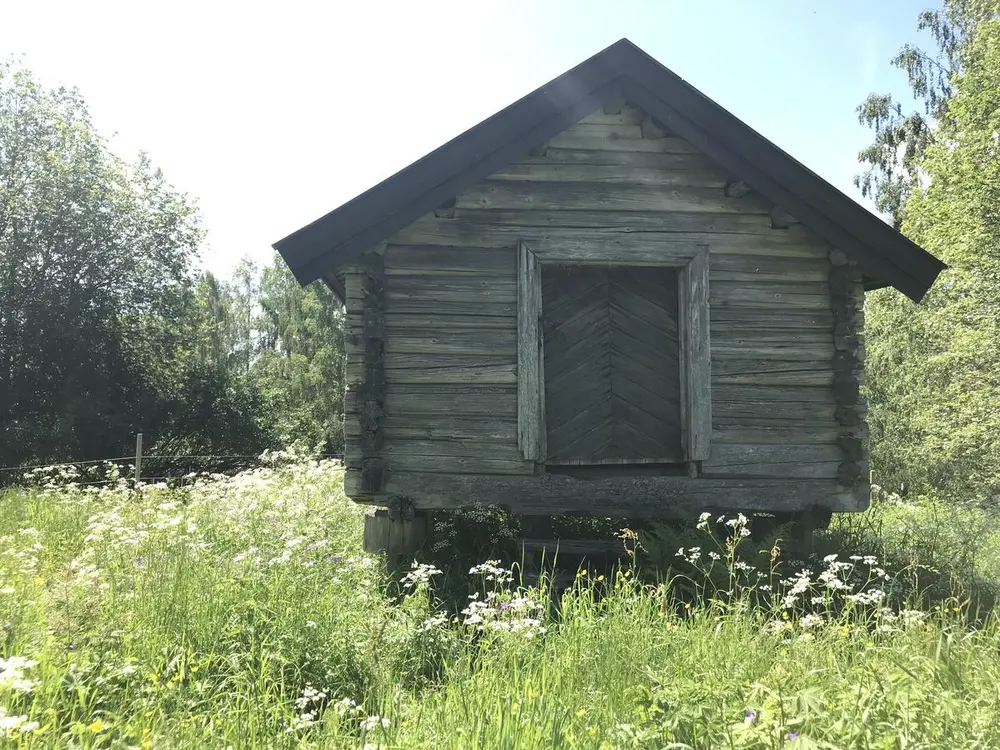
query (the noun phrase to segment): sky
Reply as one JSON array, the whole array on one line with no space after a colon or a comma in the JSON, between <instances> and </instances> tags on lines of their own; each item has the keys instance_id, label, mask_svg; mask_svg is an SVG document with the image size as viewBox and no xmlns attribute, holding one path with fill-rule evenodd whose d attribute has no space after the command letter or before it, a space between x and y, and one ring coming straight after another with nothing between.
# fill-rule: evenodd
<instances>
[{"instance_id":1,"label":"sky","mask_svg":"<svg viewBox=\"0 0 1000 750\"><path fill-rule=\"evenodd\" d=\"M78 86L98 127L118 154L129 159L144 150L176 188L197 199L207 233L204 267L224 276L244 257L267 263L271 244L331 210L500 109L624 36L840 189L861 200L852 184L858 151L870 142L870 133L856 122L855 107L870 91L904 92L906 79L888 63L902 44L916 40L916 16L931 0L504 0L453 2L290 0L266 4L247 0L112 1L0 0L0 59L14 55L46 84Z\"/></svg>"}]
</instances>

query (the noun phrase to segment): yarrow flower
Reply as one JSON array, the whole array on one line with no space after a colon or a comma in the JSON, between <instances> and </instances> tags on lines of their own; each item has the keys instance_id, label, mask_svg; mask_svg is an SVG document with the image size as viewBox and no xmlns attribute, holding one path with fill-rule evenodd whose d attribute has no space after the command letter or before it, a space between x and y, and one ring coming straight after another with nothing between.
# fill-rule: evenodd
<instances>
[{"instance_id":1,"label":"yarrow flower","mask_svg":"<svg viewBox=\"0 0 1000 750\"><path fill-rule=\"evenodd\" d=\"M7 659L0 658L0 689L5 689L21 693L29 693L36 687L38 683L26 677L26 673L37 665L37 661L15 656Z\"/></svg>"},{"instance_id":2,"label":"yarrow flower","mask_svg":"<svg viewBox=\"0 0 1000 750\"><path fill-rule=\"evenodd\" d=\"M381 717L377 715L372 715L360 721L360 728L364 731L372 731L380 727L387 730L391 724L391 720L385 717Z\"/></svg>"},{"instance_id":3,"label":"yarrow flower","mask_svg":"<svg viewBox=\"0 0 1000 750\"><path fill-rule=\"evenodd\" d=\"M429 586L431 579L435 576L442 574L441 570L430 564L419 564L414 561L413 569L401 578L400 581L407 590Z\"/></svg>"},{"instance_id":4,"label":"yarrow flower","mask_svg":"<svg viewBox=\"0 0 1000 750\"><path fill-rule=\"evenodd\" d=\"M480 564L472 567L469 571L469 575L479 575L483 576L485 580L495 582L499 584L505 584L513 581L513 571L501 566L500 560L488 560Z\"/></svg>"},{"instance_id":5,"label":"yarrow flower","mask_svg":"<svg viewBox=\"0 0 1000 750\"><path fill-rule=\"evenodd\" d=\"M35 721L29 721L27 715L12 715L7 713L7 709L0 705L0 736L8 739L12 739L18 734L26 734L35 731L40 727L39 722Z\"/></svg>"}]
</instances>

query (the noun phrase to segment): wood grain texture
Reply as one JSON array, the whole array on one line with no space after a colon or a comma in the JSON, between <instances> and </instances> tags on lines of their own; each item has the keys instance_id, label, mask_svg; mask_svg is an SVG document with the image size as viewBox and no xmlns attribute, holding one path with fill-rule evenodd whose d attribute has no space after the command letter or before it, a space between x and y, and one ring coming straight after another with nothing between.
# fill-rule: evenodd
<instances>
[{"instance_id":1,"label":"wood grain texture","mask_svg":"<svg viewBox=\"0 0 1000 750\"><path fill-rule=\"evenodd\" d=\"M702 464L703 476L764 476L778 478L797 477L835 480L841 459L840 450L836 445L826 444L810 445L778 444L721 444L713 446L711 457Z\"/></svg>"},{"instance_id":2,"label":"wood grain texture","mask_svg":"<svg viewBox=\"0 0 1000 750\"><path fill-rule=\"evenodd\" d=\"M522 163L512 165L491 176L490 182L513 181L519 183L539 182L548 184L575 183L606 185L643 186L657 188L682 187L705 188L723 188L726 183L726 175L722 170L702 169L665 170L646 167L611 165L564 164L547 159L539 163Z\"/></svg>"},{"instance_id":3,"label":"wood grain texture","mask_svg":"<svg viewBox=\"0 0 1000 750\"><path fill-rule=\"evenodd\" d=\"M549 463L620 461L624 459L682 461L677 316L677 270L668 268L645 269L547 266L543 270L544 349L546 369L546 421Z\"/></svg>"},{"instance_id":4,"label":"wood grain texture","mask_svg":"<svg viewBox=\"0 0 1000 750\"><path fill-rule=\"evenodd\" d=\"M668 518L693 518L706 509L739 509L761 511L798 511L805 505L815 505L837 511L858 511L867 508L867 496L839 487L834 480L746 478L692 478L672 476L638 476L583 480L555 474L535 476L469 475L449 473L424 473L394 472L387 482L386 492L407 496L418 509L428 510L461 507L493 506L505 508L512 512L539 515L588 514L602 516ZM345 475L345 489L350 494L357 486L357 472L348 471ZM368 502L380 502L380 497L370 497Z\"/></svg>"},{"instance_id":5,"label":"wood grain texture","mask_svg":"<svg viewBox=\"0 0 1000 750\"><path fill-rule=\"evenodd\" d=\"M391 441L395 439L476 441L482 443L499 443L517 444L517 422L515 418L486 417L482 416L462 416L460 412L459 416L415 415L396 415L387 420L384 432L386 440ZM350 422L345 427L346 434L353 438L360 436L360 429L356 422Z\"/></svg>"},{"instance_id":6,"label":"wood grain texture","mask_svg":"<svg viewBox=\"0 0 1000 750\"><path fill-rule=\"evenodd\" d=\"M767 214L767 204L751 198L729 198L724 195L721 187L653 186L643 184L601 183L599 173L593 176L593 182L558 182L490 180L482 183L462 193L457 200L456 209L525 210L558 211L572 205L573 210L616 210L620 211L697 212L721 214Z\"/></svg>"},{"instance_id":7,"label":"wood grain texture","mask_svg":"<svg viewBox=\"0 0 1000 750\"><path fill-rule=\"evenodd\" d=\"M609 134L601 135L589 130L579 134L570 130L556 136L548 141L548 146L552 148L597 151L619 151L649 153L670 153L689 154L698 153L696 149L680 138L670 137L655 140L645 139L615 138Z\"/></svg>"},{"instance_id":8,"label":"wood grain texture","mask_svg":"<svg viewBox=\"0 0 1000 750\"><path fill-rule=\"evenodd\" d=\"M705 246L681 272L680 287L681 292L680 343L682 369L683 399L682 411L686 430L685 456L688 461L701 461L709 458L712 423L711 348L709 300L709 251Z\"/></svg>"},{"instance_id":9,"label":"wood grain texture","mask_svg":"<svg viewBox=\"0 0 1000 750\"><path fill-rule=\"evenodd\" d=\"M804 487L822 474L828 491L845 492L856 507L859 487L836 488L839 464L827 451L840 451L840 463L861 464L866 457L856 385L861 382L859 336L841 324L858 319L856 303L835 314L834 298L854 294L854 287L831 269L830 246L796 223L778 231L770 226L771 207L751 191L724 189L731 176L673 136L642 138L643 113L624 106L616 114L598 110L585 121L457 198L452 218L425 217L397 233L385 250L386 297L384 362L386 382L384 440L395 449L389 482L398 479L397 457L421 477L418 450L445 453L432 471L519 473L531 468L518 447L518 241L535 248L539 261L595 262L595 252L624 265L685 265L706 245L711 249L707 275L710 367L699 381L708 384L716 406L707 420L706 442L710 444L706 468L721 477L789 477L789 487ZM558 396L539 410L543 417L551 408L564 415L553 434L586 441L593 411ZM553 347L565 347L567 373L546 373L546 355L538 358L538 380L573 381L595 363L572 345L568 330L551 334ZM640 326L630 325L621 340L636 343L635 367L645 374L656 367L655 344ZM622 386L639 405L618 409L640 427L652 428L644 390ZM359 298L347 291L348 336L360 333ZM640 299L629 299L623 307L638 321L649 319ZM582 308L579 328L595 331L598 317ZM749 451L756 468L746 468L734 449ZM348 376L361 372L358 357L348 354ZM489 445L517 450L517 455L489 453ZM782 460L776 448L801 458L799 462ZM838 387L842 405L834 397L835 369ZM464 442L471 446L463 455L456 446ZM358 429L347 427L348 442ZM851 424L838 425L836 414Z\"/></svg>"},{"instance_id":10,"label":"wood grain texture","mask_svg":"<svg viewBox=\"0 0 1000 750\"><path fill-rule=\"evenodd\" d=\"M387 472L384 454L384 408L386 388L384 361L384 319L386 302L384 266L381 246L364 255L361 261L362 273L360 277L362 300L362 338L363 376L356 390L363 404L358 408L360 427L360 435L356 444L357 454L349 458L345 455L345 464L360 466L361 490L366 493L377 493L382 490Z\"/></svg>"},{"instance_id":11,"label":"wood grain texture","mask_svg":"<svg viewBox=\"0 0 1000 750\"><path fill-rule=\"evenodd\" d=\"M452 415L458 417L467 416L517 419L517 391L515 385L480 385L464 383L433 383L399 384L390 382L386 388L385 409L387 424L398 425L402 418L442 417ZM349 390L348 397L353 397Z\"/></svg>"},{"instance_id":12,"label":"wood grain texture","mask_svg":"<svg viewBox=\"0 0 1000 750\"><path fill-rule=\"evenodd\" d=\"M542 270L532 249L526 243L519 243L518 248L517 284L518 304L518 327L516 369L518 422L518 444L523 459L542 462L546 454L544 390L544 381L542 371Z\"/></svg>"},{"instance_id":13,"label":"wood grain texture","mask_svg":"<svg viewBox=\"0 0 1000 750\"><path fill-rule=\"evenodd\" d=\"M845 487L855 488L859 492L867 492L869 486L867 404L861 393L860 386L863 380L864 356L864 292L860 270L840 252L834 251L829 254L832 268L830 279L831 307L834 319L833 342L836 353L833 358L835 413L839 434L837 445L841 460L837 472L838 482Z\"/></svg>"}]
</instances>

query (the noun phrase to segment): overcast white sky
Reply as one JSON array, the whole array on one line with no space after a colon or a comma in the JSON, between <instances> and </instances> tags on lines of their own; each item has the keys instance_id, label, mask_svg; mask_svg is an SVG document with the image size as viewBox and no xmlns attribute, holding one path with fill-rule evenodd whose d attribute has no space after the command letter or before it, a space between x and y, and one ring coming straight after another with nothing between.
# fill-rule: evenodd
<instances>
[{"instance_id":1,"label":"overcast white sky","mask_svg":"<svg viewBox=\"0 0 1000 750\"><path fill-rule=\"evenodd\" d=\"M323 214L621 37L629 39L852 196L856 154L869 136L856 122L853 108L869 91L901 88L903 79L889 69L888 60L903 42L914 39L915 15L930 0L698 0L556 0L473 2L306 2L295 0L266 4L213 0L161 2L0 0L0 57L15 54L47 83L79 86L99 128L123 157L144 149L176 187L197 198L209 233L204 259L207 268L225 274L242 255L262 262L270 257L270 244Z\"/></svg>"}]
</instances>

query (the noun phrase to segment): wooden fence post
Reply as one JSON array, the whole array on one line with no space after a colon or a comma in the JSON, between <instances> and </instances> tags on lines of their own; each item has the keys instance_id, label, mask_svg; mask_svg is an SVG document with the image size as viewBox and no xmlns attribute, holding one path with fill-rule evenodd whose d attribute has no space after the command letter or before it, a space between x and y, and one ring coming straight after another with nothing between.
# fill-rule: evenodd
<instances>
[{"instance_id":1,"label":"wooden fence post","mask_svg":"<svg viewBox=\"0 0 1000 750\"><path fill-rule=\"evenodd\" d=\"M135 471L135 476L134 480L136 488L140 484L141 474L142 448L142 442L143 434L139 432L136 436L135 463L134 467Z\"/></svg>"}]
</instances>

